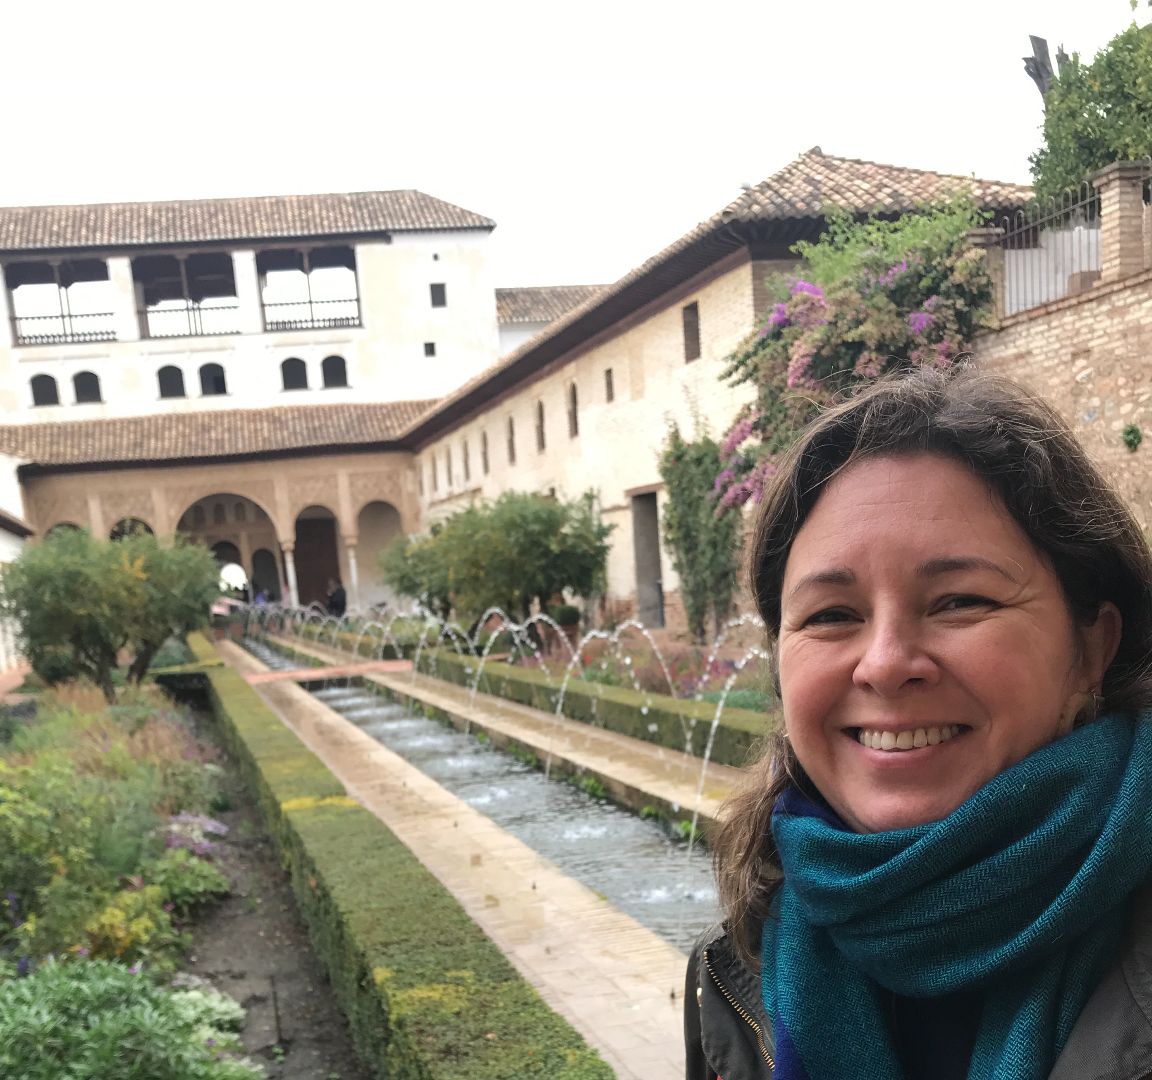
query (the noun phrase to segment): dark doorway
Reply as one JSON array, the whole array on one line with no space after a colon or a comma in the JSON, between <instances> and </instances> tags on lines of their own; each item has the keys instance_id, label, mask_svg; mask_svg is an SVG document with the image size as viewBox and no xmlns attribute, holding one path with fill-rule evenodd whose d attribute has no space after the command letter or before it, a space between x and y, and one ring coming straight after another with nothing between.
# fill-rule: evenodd
<instances>
[{"instance_id":1,"label":"dark doorway","mask_svg":"<svg viewBox=\"0 0 1152 1080\"><path fill-rule=\"evenodd\" d=\"M254 598L262 592L268 601L280 601L280 572L276 557L269 549L257 549L253 554L251 579Z\"/></svg>"},{"instance_id":2,"label":"dark doorway","mask_svg":"<svg viewBox=\"0 0 1152 1080\"><path fill-rule=\"evenodd\" d=\"M314 602L324 605L327 598L329 579L338 580L340 576L337 548L336 523L334 517L330 516L302 516L297 519L296 528L295 563L300 604L305 605Z\"/></svg>"},{"instance_id":3,"label":"dark doorway","mask_svg":"<svg viewBox=\"0 0 1152 1080\"><path fill-rule=\"evenodd\" d=\"M655 492L632 496L632 515L636 585L636 596L637 618L647 627L664 627L664 603L662 586L657 496Z\"/></svg>"}]
</instances>

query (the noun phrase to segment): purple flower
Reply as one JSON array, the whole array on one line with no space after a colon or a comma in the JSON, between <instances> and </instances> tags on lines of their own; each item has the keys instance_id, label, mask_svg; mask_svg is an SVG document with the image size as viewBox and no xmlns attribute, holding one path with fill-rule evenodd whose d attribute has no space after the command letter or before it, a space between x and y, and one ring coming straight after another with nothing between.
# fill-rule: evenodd
<instances>
[{"instance_id":1,"label":"purple flower","mask_svg":"<svg viewBox=\"0 0 1152 1080\"><path fill-rule=\"evenodd\" d=\"M793 284L790 291L791 295L805 294L813 296L819 299L824 299L824 292L818 285L805 281L801 279L797 279ZM780 307L783 305L776 305Z\"/></svg>"},{"instance_id":2,"label":"purple flower","mask_svg":"<svg viewBox=\"0 0 1152 1080\"><path fill-rule=\"evenodd\" d=\"M767 322L767 326L780 328L789 325L789 317L786 304L781 302L775 304L772 313L769 317Z\"/></svg>"},{"instance_id":3,"label":"purple flower","mask_svg":"<svg viewBox=\"0 0 1152 1080\"><path fill-rule=\"evenodd\" d=\"M929 313L925 311L917 311L909 315L907 320L910 331L915 335L922 336L934 324L934 317Z\"/></svg>"},{"instance_id":4,"label":"purple flower","mask_svg":"<svg viewBox=\"0 0 1152 1080\"><path fill-rule=\"evenodd\" d=\"M756 417L746 417L735 424L725 437L720 448L721 457L729 458L744 441L752 434Z\"/></svg>"},{"instance_id":5,"label":"purple flower","mask_svg":"<svg viewBox=\"0 0 1152 1080\"><path fill-rule=\"evenodd\" d=\"M26 956L23 956L18 959L17 966L17 973L18 977L26 977L30 971L30 957Z\"/></svg>"}]
</instances>

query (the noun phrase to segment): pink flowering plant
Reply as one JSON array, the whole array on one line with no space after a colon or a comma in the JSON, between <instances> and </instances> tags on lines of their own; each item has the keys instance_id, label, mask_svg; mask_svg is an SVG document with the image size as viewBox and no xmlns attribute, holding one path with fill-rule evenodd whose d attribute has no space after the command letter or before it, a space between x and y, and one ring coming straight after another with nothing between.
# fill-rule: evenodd
<instances>
[{"instance_id":1,"label":"pink flowering plant","mask_svg":"<svg viewBox=\"0 0 1152 1080\"><path fill-rule=\"evenodd\" d=\"M728 359L723 378L735 385L751 382L757 389L757 401L739 414L721 444L722 467L714 483L720 513L758 498L775 471L775 461L820 406L889 372L907 366L946 368L968 352L992 305L992 286L981 252L968 244L967 233L984 219L972 199L963 197L892 220L873 218L858 222L845 213L829 215L827 230L816 243L801 242L792 249L806 262L800 274L771 281L776 297L762 326Z\"/></svg>"}]
</instances>

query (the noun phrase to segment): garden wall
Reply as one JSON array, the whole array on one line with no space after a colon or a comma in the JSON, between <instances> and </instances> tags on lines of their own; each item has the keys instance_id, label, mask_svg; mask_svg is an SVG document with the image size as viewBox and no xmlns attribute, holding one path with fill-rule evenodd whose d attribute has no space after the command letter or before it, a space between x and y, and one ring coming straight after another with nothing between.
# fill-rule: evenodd
<instances>
[{"instance_id":1,"label":"garden wall","mask_svg":"<svg viewBox=\"0 0 1152 1080\"><path fill-rule=\"evenodd\" d=\"M1145 272L1111 284L1099 285L1080 295L1064 298L1003 320L1000 330L984 334L976 342L975 358L984 369L1019 380L1046 397L1064 415L1100 467L1116 483L1145 529L1152 521L1152 483L1149 476L1152 394L1152 272ZM1143 442L1134 453L1124 444L1124 428L1130 424L1142 429Z\"/></svg>"},{"instance_id":2,"label":"garden wall","mask_svg":"<svg viewBox=\"0 0 1152 1080\"><path fill-rule=\"evenodd\" d=\"M553 1013L445 889L376 817L347 795L342 785L278 718L235 670L221 665L208 643L193 636L189 641L199 661L220 730L262 812L288 870L297 902L351 1028L358 1051L377 1077L393 1080L509 1080L535 1077L568 1080L611 1080L612 1071L564 1020Z\"/></svg>"}]
</instances>

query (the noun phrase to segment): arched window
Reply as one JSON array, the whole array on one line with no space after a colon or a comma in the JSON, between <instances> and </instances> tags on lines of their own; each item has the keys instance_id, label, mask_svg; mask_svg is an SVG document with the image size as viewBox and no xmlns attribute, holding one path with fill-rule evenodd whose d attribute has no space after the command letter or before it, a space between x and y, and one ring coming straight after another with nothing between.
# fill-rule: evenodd
<instances>
[{"instance_id":1,"label":"arched window","mask_svg":"<svg viewBox=\"0 0 1152 1080\"><path fill-rule=\"evenodd\" d=\"M346 363L342 356L333 355L325 358L322 362L322 370L323 384L325 388L348 387Z\"/></svg>"},{"instance_id":2,"label":"arched window","mask_svg":"<svg viewBox=\"0 0 1152 1080\"><path fill-rule=\"evenodd\" d=\"M537 401L535 410L536 424L536 443L538 452L544 452L546 448L545 415L544 406L543 401Z\"/></svg>"},{"instance_id":3,"label":"arched window","mask_svg":"<svg viewBox=\"0 0 1152 1080\"><path fill-rule=\"evenodd\" d=\"M199 371L202 396L227 395L227 388L224 370L220 364L210 363L202 366Z\"/></svg>"},{"instance_id":4,"label":"arched window","mask_svg":"<svg viewBox=\"0 0 1152 1080\"><path fill-rule=\"evenodd\" d=\"M56 380L50 375L36 375L31 380L31 387L34 406L44 406L59 405L59 395Z\"/></svg>"},{"instance_id":5,"label":"arched window","mask_svg":"<svg viewBox=\"0 0 1152 1080\"><path fill-rule=\"evenodd\" d=\"M160 368L157 375L160 398L182 398L186 396L182 369L170 365Z\"/></svg>"},{"instance_id":6,"label":"arched window","mask_svg":"<svg viewBox=\"0 0 1152 1080\"><path fill-rule=\"evenodd\" d=\"M192 510L192 520L193 528L203 528L206 523L206 516L204 506L198 503Z\"/></svg>"},{"instance_id":7,"label":"arched window","mask_svg":"<svg viewBox=\"0 0 1152 1080\"><path fill-rule=\"evenodd\" d=\"M305 362L299 358L291 357L282 362L281 367L283 390L308 390L308 381L307 370Z\"/></svg>"},{"instance_id":8,"label":"arched window","mask_svg":"<svg viewBox=\"0 0 1152 1080\"><path fill-rule=\"evenodd\" d=\"M224 504L217 502L213 504L213 525L221 525L226 523L226 513Z\"/></svg>"},{"instance_id":9,"label":"arched window","mask_svg":"<svg viewBox=\"0 0 1152 1080\"><path fill-rule=\"evenodd\" d=\"M570 439L578 436L579 432L578 403L578 396L576 384L573 381L568 388L568 426Z\"/></svg>"},{"instance_id":10,"label":"arched window","mask_svg":"<svg viewBox=\"0 0 1152 1080\"><path fill-rule=\"evenodd\" d=\"M140 535L154 535L154 531L147 523L140 519L131 517L127 517L119 520L113 527L109 536L110 540L117 541Z\"/></svg>"},{"instance_id":11,"label":"arched window","mask_svg":"<svg viewBox=\"0 0 1152 1080\"><path fill-rule=\"evenodd\" d=\"M76 404L87 403L101 403L101 396L99 379L97 375L91 372L80 372L73 377L74 394Z\"/></svg>"},{"instance_id":12,"label":"arched window","mask_svg":"<svg viewBox=\"0 0 1152 1080\"><path fill-rule=\"evenodd\" d=\"M234 504L234 520L238 523L246 523L246 509L245 504L238 502Z\"/></svg>"}]
</instances>

